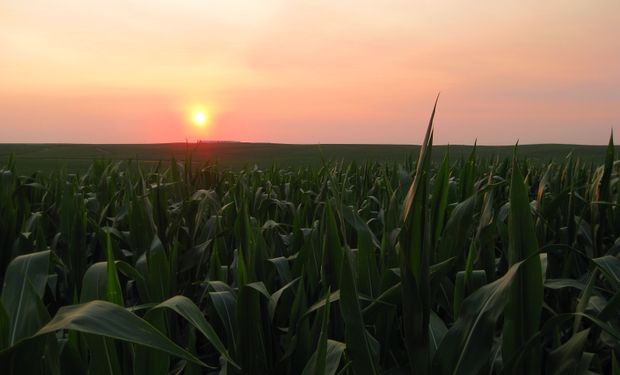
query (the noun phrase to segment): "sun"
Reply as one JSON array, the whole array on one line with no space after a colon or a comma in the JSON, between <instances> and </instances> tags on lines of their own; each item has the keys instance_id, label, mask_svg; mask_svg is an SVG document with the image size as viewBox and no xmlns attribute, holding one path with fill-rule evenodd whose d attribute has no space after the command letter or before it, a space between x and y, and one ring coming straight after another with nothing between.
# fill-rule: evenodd
<instances>
[{"instance_id":1,"label":"sun","mask_svg":"<svg viewBox=\"0 0 620 375\"><path fill-rule=\"evenodd\" d=\"M204 111L195 111L192 116L192 121L196 127L203 127L207 124L209 119L207 113Z\"/></svg>"},{"instance_id":2,"label":"sun","mask_svg":"<svg viewBox=\"0 0 620 375\"><path fill-rule=\"evenodd\" d=\"M193 128L193 132L203 134L211 128L216 120L217 114L216 108L211 104L201 103L196 103L183 106L182 109L185 124Z\"/></svg>"}]
</instances>

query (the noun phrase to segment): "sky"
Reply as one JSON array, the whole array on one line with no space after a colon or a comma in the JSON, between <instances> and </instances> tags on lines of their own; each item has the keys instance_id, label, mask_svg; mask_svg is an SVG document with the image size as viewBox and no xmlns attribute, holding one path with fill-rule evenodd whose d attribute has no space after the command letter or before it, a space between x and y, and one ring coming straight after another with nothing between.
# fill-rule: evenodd
<instances>
[{"instance_id":1,"label":"sky","mask_svg":"<svg viewBox=\"0 0 620 375\"><path fill-rule=\"evenodd\" d=\"M151 143L205 140L292 143L363 143L420 144L436 94L441 91L435 125L435 144L471 144L477 139L479 144L548 143L605 144L613 127L620 132L620 0L479 1L475 0L341 0L189 0L104 0L0 0L0 143ZM192 119L200 112L206 118L202 125Z\"/></svg>"}]
</instances>

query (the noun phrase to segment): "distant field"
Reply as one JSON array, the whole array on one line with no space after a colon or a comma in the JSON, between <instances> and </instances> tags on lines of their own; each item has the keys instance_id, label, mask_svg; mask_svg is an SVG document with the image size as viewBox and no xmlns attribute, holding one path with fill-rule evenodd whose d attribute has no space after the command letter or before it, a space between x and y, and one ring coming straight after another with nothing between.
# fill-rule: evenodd
<instances>
[{"instance_id":1,"label":"distant field","mask_svg":"<svg viewBox=\"0 0 620 375\"><path fill-rule=\"evenodd\" d=\"M281 166L317 165L323 158L329 160L360 161L371 160L383 162L402 161L410 155L417 155L420 146L406 145L351 145L339 144L317 145L301 145L258 143L209 143L195 144L172 143L168 144L111 144L103 145L81 144L0 144L0 164L4 164L11 154L15 155L18 170L22 173L29 173L64 168L71 172L85 171L94 159L117 160L139 160L150 164L168 160L172 158L183 159L188 149L192 152L194 162L201 164L209 160L216 161L224 167L239 168L248 165L270 166L274 163ZM519 156L540 161L557 160L572 152L574 156L586 161L601 162L604 156L605 146L566 145L553 144L519 145ZM482 158L511 156L514 146L478 146L478 155ZM466 145L453 145L449 147L452 160L457 160L460 156L469 154L473 146ZM437 160L442 158L449 146L434 146L433 159Z\"/></svg>"}]
</instances>

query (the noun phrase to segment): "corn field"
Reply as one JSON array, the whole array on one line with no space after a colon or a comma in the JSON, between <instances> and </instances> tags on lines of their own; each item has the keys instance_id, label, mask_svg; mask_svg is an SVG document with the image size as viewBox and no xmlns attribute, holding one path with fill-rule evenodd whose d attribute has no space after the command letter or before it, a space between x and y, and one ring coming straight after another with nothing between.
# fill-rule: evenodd
<instances>
[{"instance_id":1,"label":"corn field","mask_svg":"<svg viewBox=\"0 0 620 375\"><path fill-rule=\"evenodd\" d=\"M325 162L321 167L225 170L212 163L193 169L191 157L146 169L135 163L95 161L85 174L74 175L57 171L20 177L11 159L0 170L0 374L10 374L496 374L620 374L620 185L612 138L603 165L586 164L568 155L562 162L530 163L517 156L503 160L478 158L474 147L469 158L432 163L433 116L417 160L404 158L401 164Z\"/></svg>"}]
</instances>

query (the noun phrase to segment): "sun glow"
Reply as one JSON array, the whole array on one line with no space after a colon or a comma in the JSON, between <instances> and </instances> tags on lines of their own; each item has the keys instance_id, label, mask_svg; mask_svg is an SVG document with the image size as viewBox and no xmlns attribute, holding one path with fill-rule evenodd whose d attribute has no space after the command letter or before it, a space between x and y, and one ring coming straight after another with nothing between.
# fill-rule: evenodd
<instances>
[{"instance_id":1,"label":"sun glow","mask_svg":"<svg viewBox=\"0 0 620 375\"><path fill-rule=\"evenodd\" d=\"M207 122L207 115L203 112L195 112L193 115L193 122L196 126L203 127Z\"/></svg>"},{"instance_id":2,"label":"sun glow","mask_svg":"<svg viewBox=\"0 0 620 375\"><path fill-rule=\"evenodd\" d=\"M188 120L194 127L199 128L205 128L211 124L213 116L212 111L204 106L192 106L188 111Z\"/></svg>"}]
</instances>

